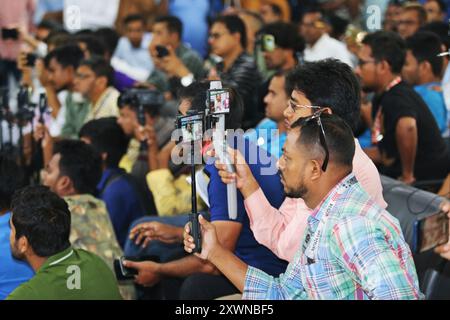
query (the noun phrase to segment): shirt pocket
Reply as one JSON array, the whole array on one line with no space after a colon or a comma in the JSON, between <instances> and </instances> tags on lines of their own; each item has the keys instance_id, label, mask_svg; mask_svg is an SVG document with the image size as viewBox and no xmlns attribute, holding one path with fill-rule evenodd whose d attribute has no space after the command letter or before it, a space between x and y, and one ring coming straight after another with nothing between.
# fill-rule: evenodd
<instances>
[{"instance_id":1,"label":"shirt pocket","mask_svg":"<svg viewBox=\"0 0 450 320\"><path fill-rule=\"evenodd\" d=\"M335 300L348 299L352 297L355 290L356 289L354 283L343 268L333 259L323 258L319 257L313 260L308 258L303 254L300 259L301 278L304 288L307 293L309 299L316 300Z\"/></svg>"}]
</instances>

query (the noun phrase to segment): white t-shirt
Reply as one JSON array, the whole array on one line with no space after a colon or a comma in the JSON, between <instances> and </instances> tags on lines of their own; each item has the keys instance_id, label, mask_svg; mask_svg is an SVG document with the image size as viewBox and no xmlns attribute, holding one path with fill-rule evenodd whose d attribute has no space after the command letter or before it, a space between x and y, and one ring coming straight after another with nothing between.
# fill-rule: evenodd
<instances>
[{"instance_id":1,"label":"white t-shirt","mask_svg":"<svg viewBox=\"0 0 450 320\"><path fill-rule=\"evenodd\" d=\"M316 61L325 59L330 58L335 58L347 64L353 68L352 58L352 54L348 50L345 44L331 37L327 34L323 34L321 38L312 46L307 45L304 51L304 57L305 61Z\"/></svg>"}]
</instances>

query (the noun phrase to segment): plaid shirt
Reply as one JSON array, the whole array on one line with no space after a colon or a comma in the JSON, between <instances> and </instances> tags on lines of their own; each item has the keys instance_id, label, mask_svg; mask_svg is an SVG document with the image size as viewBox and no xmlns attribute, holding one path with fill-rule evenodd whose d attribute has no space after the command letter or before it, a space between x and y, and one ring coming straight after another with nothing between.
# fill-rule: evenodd
<instances>
[{"instance_id":1,"label":"plaid shirt","mask_svg":"<svg viewBox=\"0 0 450 320\"><path fill-rule=\"evenodd\" d=\"M247 272L243 299L249 299L367 299L419 299L424 298L419 289L416 271L410 250L404 239L398 221L387 212L374 203L363 190L352 173L335 187L309 217L302 248L298 251L284 274L277 278L272 277L257 269L249 267Z\"/></svg>"}]
</instances>

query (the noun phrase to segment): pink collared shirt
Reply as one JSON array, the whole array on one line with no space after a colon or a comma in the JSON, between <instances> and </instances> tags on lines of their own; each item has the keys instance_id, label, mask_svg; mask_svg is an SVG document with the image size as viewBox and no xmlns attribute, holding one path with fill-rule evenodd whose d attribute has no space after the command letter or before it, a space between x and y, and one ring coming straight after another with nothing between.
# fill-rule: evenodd
<instances>
[{"instance_id":1,"label":"pink collared shirt","mask_svg":"<svg viewBox=\"0 0 450 320\"><path fill-rule=\"evenodd\" d=\"M279 257L290 262L293 261L294 255L301 245L308 217L312 210L306 206L305 202L301 199L286 198L282 205L278 210L271 206L261 189L259 189L244 201L249 218L251 228L257 241L267 247ZM353 172L364 189L376 202L380 206L384 209L387 205L383 198L381 180L377 169L373 163L360 147L358 140L355 139L355 155L353 161Z\"/></svg>"}]
</instances>

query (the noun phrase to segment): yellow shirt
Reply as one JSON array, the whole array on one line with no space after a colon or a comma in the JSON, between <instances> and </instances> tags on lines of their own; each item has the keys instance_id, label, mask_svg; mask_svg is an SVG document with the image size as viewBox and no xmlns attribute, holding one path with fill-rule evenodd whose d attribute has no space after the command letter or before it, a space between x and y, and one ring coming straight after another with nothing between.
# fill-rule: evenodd
<instances>
[{"instance_id":1,"label":"yellow shirt","mask_svg":"<svg viewBox=\"0 0 450 320\"><path fill-rule=\"evenodd\" d=\"M171 216L185 214L191 212L191 185L186 181L187 175L180 175L177 179L173 176L169 169L160 169L152 171L147 174L147 183L152 193L159 216ZM197 193L198 212L206 209L206 206Z\"/></svg>"},{"instance_id":2,"label":"yellow shirt","mask_svg":"<svg viewBox=\"0 0 450 320\"><path fill-rule=\"evenodd\" d=\"M92 120L109 117L118 117L119 113L118 104L118 99L120 95L119 91L112 87L108 87L100 97L97 102L93 106L91 103L87 117L86 115L85 123Z\"/></svg>"}]
</instances>

